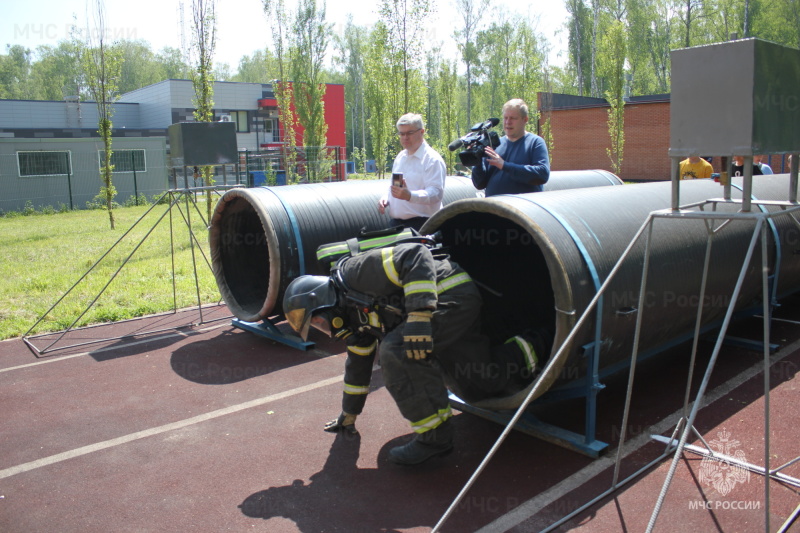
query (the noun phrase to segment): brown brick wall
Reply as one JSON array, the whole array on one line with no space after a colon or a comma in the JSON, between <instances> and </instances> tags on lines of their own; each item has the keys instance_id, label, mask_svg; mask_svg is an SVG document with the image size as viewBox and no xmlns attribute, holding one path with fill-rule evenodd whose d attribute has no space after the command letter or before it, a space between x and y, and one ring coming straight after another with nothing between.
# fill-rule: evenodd
<instances>
[{"instance_id":1,"label":"brown brick wall","mask_svg":"<svg viewBox=\"0 0 800 533\"><path fill-rule=\"evenodd\" d=\"M556 109L542 115L542 120L550 116L555 149L551 153L551 165L553 170L576 170L599 169L611 171L611 164L606 152L610 145L607 123L608 106L586 106ZM625 180L669 180L670 164L668 154L670 138L670 103L666 101L629 103L625 107L625 139L622 168L619 177ZM763 160L777 173L788 172L788 163L784 155L770 155ZM712 163L715 172L720 172L720 157L714 157ZM542 108L544 93L539 93L538 105Z\"/></svg>"},{"instance_id":2,"label":"brown brick wall","mask_svg":"<svg viewBox=\"0 0 800 533\"><path fill-rule=\"evenodd\" d=\"M670 162L668 154L670 138L669 102L629 104L625 106L625 138L622 167L619 177L625 180L669 180ZM607 107L570 108L550 111L554 148L551 158L552 170L573 170L602 169L611 171L611 164L606 152L610 145L607 123Z\"/></svg>"}]
</instances>

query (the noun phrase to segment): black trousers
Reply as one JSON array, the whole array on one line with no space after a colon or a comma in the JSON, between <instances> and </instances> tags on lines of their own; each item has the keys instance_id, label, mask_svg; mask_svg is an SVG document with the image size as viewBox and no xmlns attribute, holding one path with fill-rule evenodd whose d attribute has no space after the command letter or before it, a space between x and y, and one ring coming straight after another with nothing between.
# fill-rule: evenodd
<instances>
[{"instance_id":1,"label":"black trousers","mask_svg":"<svg viewBox=\"0 0 800 533\"><path fill-rule=\"evenodd\" d=\"M428 219L428 217L415 217L407 219L399 219L391 218L391 227L402 226L408 228L412 228L418 231L422 226Z\"/></svg>"},{"instance_id":2,"label":"black trousers","mask_svg":"<svg viewBox=\"0 0 800 533\"><path fill-rule=\"evenodd\" d=\"M476 401L493 396L505 388L510 378L524 367L524 355L512 342L492 349L489 338L480 332L480 315L481 299L477 289L470 283L455 287L441 294L432 322L434 351L425 360L410 359L406 356L403 340L404 323L388 333L379 346L379 355L385 384L402 414L417 432L425 431L444 421L449 415L448 388L466 401Z\"/></svg>"}]
</instances>

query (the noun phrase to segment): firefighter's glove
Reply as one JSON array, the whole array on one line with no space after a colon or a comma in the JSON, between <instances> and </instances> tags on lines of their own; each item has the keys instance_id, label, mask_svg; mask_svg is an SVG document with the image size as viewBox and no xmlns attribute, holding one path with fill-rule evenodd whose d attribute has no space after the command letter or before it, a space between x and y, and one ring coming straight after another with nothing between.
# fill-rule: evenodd
<instances>
[{"instance_id":1,"label":"firefighter's glove","mask_svg":"<svg viewBox=\"0 0 800 533\"><path fill-rule=\"evenodd\" d=\"M342 412L337 419L332 420L325 424L324 431L329 432L335 432L342 431L350 434L354 434L358 433L355 424L357 415Z\"/></svg>"},{"instance_id":2,"label":"firefighter's glove","mask_svg":"<svg viewBox=\"0 0 800 533\"><path fill-rule=\"evenodd\" d=\"M433 342L431 321L432 311L428 310L423 310L419 311L409 312L404 329L404 345L407 357L418 360L425 359L429 353L433 351Z\"/></svg>"}]
</instances>

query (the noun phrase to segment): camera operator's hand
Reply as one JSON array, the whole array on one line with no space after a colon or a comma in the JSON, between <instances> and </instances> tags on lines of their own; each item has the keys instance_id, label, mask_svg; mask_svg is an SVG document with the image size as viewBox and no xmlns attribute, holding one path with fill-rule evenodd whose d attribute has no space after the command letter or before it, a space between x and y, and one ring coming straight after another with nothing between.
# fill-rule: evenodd
<instances>
[{"instance_id":1,"label":"camera operator's hand","mask_svg":"<svg viewBox=\"0 0 800 533\"><path fill-rule=\"evenodd\" d=\"M504 161L490 146L485 148L486 159L489 165L496 167L501 170L504 165Z\"/></svg>"}]
</instances>

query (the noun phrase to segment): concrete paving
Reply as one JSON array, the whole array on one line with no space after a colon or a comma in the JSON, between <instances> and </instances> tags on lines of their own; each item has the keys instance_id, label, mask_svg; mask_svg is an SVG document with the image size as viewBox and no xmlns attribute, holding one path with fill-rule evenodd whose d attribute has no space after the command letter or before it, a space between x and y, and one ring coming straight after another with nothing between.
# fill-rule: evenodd
<instances>
[{"instance_id":1,"label":"concrete paving","mask_svg":"<svg viewBox=\"0 0 800 533\"><path fill-rule=\"evenodd\" d=\"M204 310L205 324L168 329L198 319L193 311L71 332L58 346L102 340L38 355L19 339L0 342L0 531L10 533L111 531L428 532L435 526L503 430L500 425L464 412L455 416L457 447L453 454L410 469L387 463L387 450L410 439L410 430L382 385L379 368L356 437L323 433L322 424L339 413L344 354L342 345L314 334L315 348L305 353L231 326L224 306ZM545 529L609 489L620 436L627 375L609 380L599 398L598 437L611 443L609 454L595 460L518 432L512 432L441 529L446 532L531 532ZM754 473L730 486L730 476L706 465L699 456L686 452L680 459L653 531L764 531L764 478ZM708 406L701 410L695 427L709 442L724 443L754 464L763 464L764 390L760 352L725 346L712 378ZM691 347L681 346L638 369L620 479L658 457L665 446L650 440L650 432L670 436L682 407ZM799 455L800 419L796 407L797 369L800 364L800 324L775 321L772 341L782 344L770 367L771 436L770 464L773 468ZM623 487L559 527L555 531L644 531L673 460L671 455ZM774 480L770 485L771 530L775 531L800 503L797 488ZM540 417L579 430L584 414L581 403L573 401L535 409ZM752 318L736 324L736 334L758 339L760 321ZM783 304L776 316L800 321L800 297ZM702 373L713 344L704 340L696 367ZM795 464L783 472L800 478L800 468ZM728 485L714 485L710 478L728 480ZM48 339L35 339L38 348Z\"/></svg>"}]
</instances>

